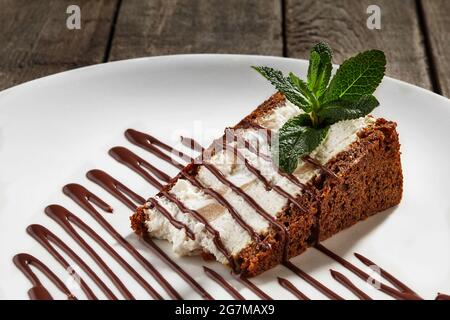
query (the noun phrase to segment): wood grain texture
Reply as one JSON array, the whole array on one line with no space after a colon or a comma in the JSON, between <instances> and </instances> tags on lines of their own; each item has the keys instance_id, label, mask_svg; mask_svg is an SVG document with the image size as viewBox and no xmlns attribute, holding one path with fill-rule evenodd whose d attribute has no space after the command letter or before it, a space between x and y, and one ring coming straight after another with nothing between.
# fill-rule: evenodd
<instances>
[{"instance_id":1,"label":"wood grain texture","mask_svg":"<svg viewBox=\"0 0 450 320\"><path fill-rule=\"evenodd\" d=\"M319 1L311 0L286 0L286 31L287 55L291 57L307 58L312 45L321 40L329 42L334 51L334 62L340 64L347 58L361 51L374 48L384 50L388 58L387 75L430 89L432 89L426 53L418 20L415 0L323 0ZM366 12L368 6L373 4L378 5L381 9L381 30L369 30L366 23L368 16Z\"/></svg>"},{"instance_id":2,"label":"wood grain texture","mask_svg":"<svg viewBox=\"0 0 450 320\"><path fill-rule=\"evenodd\" d=\"M435 77L438 92L442 93L445 97L450 97L450 1L446 0L421 0L421 7L423 11L424 22L433 63L433 74Z\"/></svg>"},{"instance_id":3,"label":"wood grain texture","mask_svg":"<svg viewBox=\"0 0 450 320\"><path fill-rule=\"evenodd\" d=\"M23 82L50 74L86 65L103 62L111 28L111 24L117 4L117 0L79 0L75 1L65 0L0 0L0 90ZM66 26L67 15L66 8L73 3L79 4L81 11L81 30L69 30Z\"/></svg>"},{"instance_id":4,"label":"wood grain texture","mask_svg":"<svg viewBox=\"0 0 450 320\"><path fill-rule=\"evenodd\" d=\"M113 39L110 59L114 60L144 56L186 53L231 53L277 55L282 55L283 46L282 33L282 13L281 0L153 0L127 0L122 3Z\"/></svg>"}]
</instances>

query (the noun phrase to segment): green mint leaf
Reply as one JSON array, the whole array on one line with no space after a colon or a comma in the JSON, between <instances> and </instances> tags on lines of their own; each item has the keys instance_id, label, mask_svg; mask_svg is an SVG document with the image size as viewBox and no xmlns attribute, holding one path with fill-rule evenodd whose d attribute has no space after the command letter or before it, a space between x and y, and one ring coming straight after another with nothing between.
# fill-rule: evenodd
<instances>
[{"instance_id":1,"label":"green mint leaf","mask_svg":"<svg viewBox=\"0 0 450 320\"><path fill-rule=\"evenodd\" d=\"M291 119L285 123L278 133L277 138L272 148L273 159L283 172L292 173L297 167L299 158L312 152L323 140L325 138L329 128L327 127L318 129L312 127L299 125L299 124L308 123L310 120L308 115L302 114Z\"/></svg>"},{"instance_id":2,"label":"green mint leaf","mask_svg":"<svg viewBox=\"0 0 450 320\"><path fill-rule=\"evenodd\" d=\"M318 102L315 96L308 86L307 83L291 72L290 71L288 80L293 87L294 87L306 97L312 106L312 109L318 108L319 103ZM308 112L312 110L307 111Z\"/></svg>"},{"instance_id":3,"label":"green mint leaf","mask_svg":"<svg viewBox=\"0 0 450 320\"><path fill-rule=\"evenodd\" d=\"M283 127L286 127L286 129L291 126L312 126L312 124L311 117L306 113L302 113L292 118L285 123Z\"/></svg>"},{"instance_id":4,"label":"green mint leaf","mask_svg":"<svg viewBox=\"0 0 450 320\"><path fill-rule=\"evenodd\" d=\"M307 78L307 82L310 89L318 98L324 93L328 85L331 76L332 66L331 60L332 56L332 51L328 44L324 42L319 42L321 43L316 44L311 51L310 56L308 72Z\"/></svg>"},{"instance_id":5,"label":"green mint leaf","mask_svg":"<svg viewBox=\"0 0 450 320\"><path fill-rule=\"evenodd\" d=\"M317 113L322 125L330 125L339 121L346 120L354 119L365 116L374 110L379 104L378 100L372 95L365 95L360 97L358 101L354 102L355 101L336 100L322 106L321 110Z\"/></svg>"},{"instance_id":6,"label":"green mint leaf","mask_svg":"<svg viewBox=\"0 0 450 320\"><path fill-rule=\"evenodd\" d=\"M285 95L286 99L306 112L308 112L311 110L310 103L305 95L289 81L289 79L284 77L281 71L269 67L261 66L253 66L251 67L260 73L260 74L268 80L275 86L277 90L281 92Z\"/></svg>"},{"instance_id":7,"label":"green mint leaf","mask_svg":"<svg viewBox=\"0 0 450 320\"><path fill-rule=\"evenodd\" d=\"M325 104L332 101L337 100L357 101L361 96L373 93L380 83L385 73L386 62L386 58L383 52L378 50L371 50L359 54L345 61L340 67L331 81L329 86L322 97L321 101Z\"/></svg>"}]
</instances>

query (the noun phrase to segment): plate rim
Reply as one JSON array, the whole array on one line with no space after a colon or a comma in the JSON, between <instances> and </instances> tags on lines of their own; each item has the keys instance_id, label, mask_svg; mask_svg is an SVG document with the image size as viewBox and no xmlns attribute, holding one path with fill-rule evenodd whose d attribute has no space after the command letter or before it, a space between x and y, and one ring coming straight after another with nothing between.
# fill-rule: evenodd
<instances>
[{"instance_id":1,"label":"plate rim","mask_svg":"<svg viewBox=\"0 0 450 320\"><path fill-rule=\"evenodd\" d=\"M39 82L53 80L54 78L66 76L68 74L83 72L92 69L98 69L107 68L113 65L123 64L137 62L147 60L180 59L230 59L242 58L247 59L264 58L276 60L287 60L292 62L295 61L303 63L308 63L308 60L299 58L284 57L269 55L237 54L219 53L196 53L192 54L174 54L166 55L148 56L104 62L76 68L55 73L27 81L5 89L0 91L0 99L13 91L35 85L39 85ZM388 76L384 76L383 82L389 82L409 88L442 100L443 102L450 103L450 98L441 95L430 90L408 82ZM333 64L333 68L340 67L337 64Z\"/></svg>"}]
</instances>

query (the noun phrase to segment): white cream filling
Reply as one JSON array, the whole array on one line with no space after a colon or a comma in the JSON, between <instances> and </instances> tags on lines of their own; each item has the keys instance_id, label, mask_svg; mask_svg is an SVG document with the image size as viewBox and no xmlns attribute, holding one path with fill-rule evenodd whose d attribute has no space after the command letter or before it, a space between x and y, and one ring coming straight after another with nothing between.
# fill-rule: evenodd
<instances>
[{"instance_id":1,"label":"white cream filling","mask_svg":"<svg viewBox=\"0 0 450 320\"><path fill-rule=\"evenodd\" d=\"M195 240L188 238L184 229L177 229L160 213L154 209L144 210L149 216L147 223L148 232L154 237L167 240L172 243L174 252L180 255L190 255L197 254L203 251L213 254L218 261L226 263L226 259L214 242L213 235L206 230L204 225L189 215L181 212L176 205L163 197L155 198L179 221L187 225L196 235ZM207 218L211 226L219 232L222 241L228 252L235 255L253 241L248 233L238 224L228 211L213 199L184 179L179 179L171 189L171 193L184 203L189 209L196 210ZM242 189L272 216L276 216L288 202L286 198L280 195L273 190L267 191L262 182L249 171L244 164L234 162L232 152L221 151L214 155L208 162L212 163L223 173L226 178ZM362 118L338 122L332 125L326 138L310 155L323 165L351 145L357 138L357 132L375 122L374 118L368 116ZM247 224L261 234L267 232L269 225L268 221L259 215L245 200L219 181L209 170L201 165L197 178L205 187L209 187L221 193L226 200L233 206ZM245 148L237 149L272 183L280 187L292 195L300 194L301 189L277 173L273 168L271 163L255 155ZM288 102L275 110L258 121L261 126L276 131L289 119L301 112L297 107ZM318 174L318 170L299 160L299 164L294 174L301 182L306 183ZM264 144L264 139L252 129L247 129L242 131L242 135L255 146L258 140L263 153L269 154L268 146Z\"/></svg>"}]
</instances>

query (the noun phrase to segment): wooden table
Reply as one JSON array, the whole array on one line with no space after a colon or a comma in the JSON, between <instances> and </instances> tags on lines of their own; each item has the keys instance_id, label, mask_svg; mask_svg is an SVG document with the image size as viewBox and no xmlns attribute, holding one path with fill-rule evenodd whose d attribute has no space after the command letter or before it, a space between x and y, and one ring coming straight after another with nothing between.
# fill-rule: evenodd
<instances>
[{"instance_id":1,"label":"wooden table","mask_svg":"<svg viewBox=\"0 0 450 320\"><path fill-rule=\"evenodd\" d=\"M384 50L388 57L388 75L420 86L450 97L450 0L445 0L0 0L0 90L20 83L54 73L92 64L137 57L184 53L232 53L269 55L302 58L307 58L312 45L322 39L330 43L335 52L334 63L340 63L347 57L365 49L376 48ZM66 27L67 7L71 4L77 4L81 9L81 30L70 30ZM368 5L377 4L381 9L381 30L370 30L366 25Z\"/></svg>"}]
</instances>

